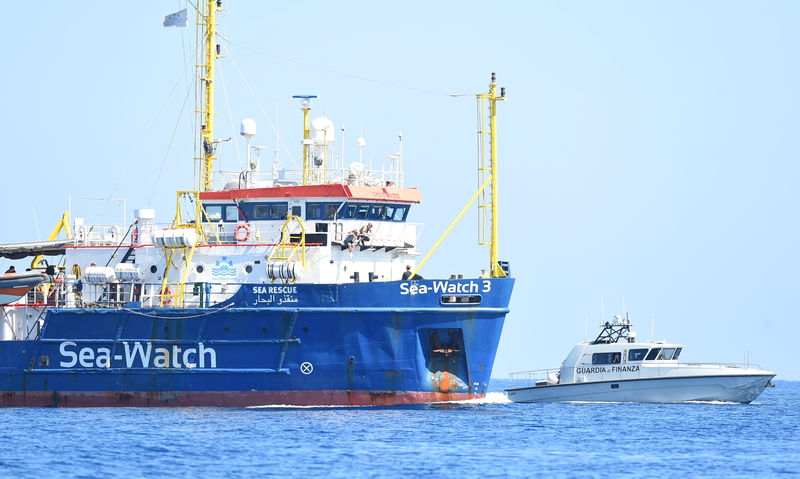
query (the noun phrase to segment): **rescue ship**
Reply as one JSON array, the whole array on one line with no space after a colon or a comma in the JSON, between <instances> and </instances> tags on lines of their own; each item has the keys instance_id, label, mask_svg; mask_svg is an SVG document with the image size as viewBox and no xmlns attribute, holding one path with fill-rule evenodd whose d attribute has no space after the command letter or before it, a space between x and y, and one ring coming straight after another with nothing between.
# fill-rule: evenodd
<instances>
[{"instance_id":1,"label":"rescue ship","mask_svg":"<svg viewBox=\"0 0 800 479\"><path fill-rule=\"evenodd\" d=\"M614 322L606 322L596 340L576 344L559 369L512 373L512 387L505 391L511 402L561 402L576 401L599 402L636 402L663 403L697 401L713 401L749 403L756 399L770 384L776 373L746 364L692 363L679 363L678 359L684 349L683 345L664 341L637 341L629 318L617 315Z\"/></svg>"},{"instance_id":2,"label":"rescue ship","mask_svg":"<svg viewBox=\"0 0 800 479\"><path fill-rule=\"evenodd\" d=\"M137 209L132 224L88 225L64 215L48 241L0 246L0 256L13 259L33 255L31 270L45 272L44 281L22 297L0 307L0 406L146 406L387 405L481 398L485 394L514 283L507 264L498 260L496 106L505 96L493 76L487 93L476 95L483 112L478 130L483 147L479 159L480 188L462 213L477 200L490 255L485 276L421 279L418 241L421 225L407 221L410 210L422 202L420 191L403 185L402 167L386 172L373 171L358 162L338 166L332 159L333 124L327 118L310 118L312 96L298 96L303 111L302 170L294 172L276 167L263 172L257 161L248 161L248 169L226 177L213 169L219 140L214 137L214 72L220 49L216 42L216 17L222 2L211 0L197 6L204 56L198 71L202 92L199 109L198 183L195 190L177 192L176 213L170 224L158 224L153 209ZM244 120L240 132L248 139L256 132L253 120ZM42 254L60 255L59 263L43 267Z\"/></svg>"}]
</instances>

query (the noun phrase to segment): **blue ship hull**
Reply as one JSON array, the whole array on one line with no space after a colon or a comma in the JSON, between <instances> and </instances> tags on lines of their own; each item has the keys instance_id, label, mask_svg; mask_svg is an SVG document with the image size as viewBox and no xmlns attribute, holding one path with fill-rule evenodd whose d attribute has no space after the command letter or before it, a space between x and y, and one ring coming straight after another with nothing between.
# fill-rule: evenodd
<instances>
[{"instance_id":1,"label":"blue ship hull","mask_svg":"<svg viewBox=\"0 0 800 479\"><path fill-rule=\"evenodd\" d=\"M208 308L183 309L130 307L111 309L77 308L48 310L38 340L0 342L0 406L254 406L276 404L307 405L384 405L479 398L486 392L514 280L500 279L398 281L381 283L268 285L244 284L231 299Z\"/></svg>"}]
</instances>

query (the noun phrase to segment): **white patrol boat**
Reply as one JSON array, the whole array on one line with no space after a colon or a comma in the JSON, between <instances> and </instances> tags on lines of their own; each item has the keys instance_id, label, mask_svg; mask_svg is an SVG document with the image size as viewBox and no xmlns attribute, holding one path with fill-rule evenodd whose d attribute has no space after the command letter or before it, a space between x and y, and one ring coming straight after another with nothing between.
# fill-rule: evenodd
<instances>
[{"instance_id":1,"label":"white patrol boat","mask_svg":"<svg viewBox=\"0 0 800 479\"><path fill-rule=\"evenodd\" d=\"M658 403L696 401L719 401L741 403L750 403L769 385L776 373L746 365L677 363L684 345L663 342L637 342L629 319L617 314L613 323L606 322L596 340L576 344L559 369L528 371L511 373L512 386L505 392L512 402L557 402L578 401L601 402L643 402Z\"/></svg>"}]
</instances>

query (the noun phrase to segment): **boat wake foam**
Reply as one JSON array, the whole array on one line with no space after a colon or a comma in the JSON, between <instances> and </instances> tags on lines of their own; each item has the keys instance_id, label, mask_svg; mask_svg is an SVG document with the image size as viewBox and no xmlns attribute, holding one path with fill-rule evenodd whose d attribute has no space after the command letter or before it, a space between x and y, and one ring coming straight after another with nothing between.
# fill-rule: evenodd
<instances>
[{"instance_id":1,"label":"boat wake foam","mask_svg":"<svg viewBox=\"0 0 800 479\"><path fill-rule=\"evenodd\" d=\"M279 404L273 404L269 405L265 405L247 406L246 409L334 409L365 408L375 407L370 405L301 405Z\"/></svg>"},{"instance_id":2,"label":"boat wake foam","mask_svg":"<svg viewBox=\"0 0 800 479\"><path fill-rule=\"evenodd\" d=\"M499 392L487 392L484 398L473 399L457 401L451 401L447 403L464 404L510 404L511 402L508 398L505 393Z\"/></svg>"},{"instance_id":3,"label":"boat wake foam","mask_svg":"<svg viewBox=\"0 0 800 479\"><path fill-rule=\"evenodd\" d=\"M484 404L510 404L511 402L505 394L501 392L489 392L482 398L454 401L445 401L429 403L427 404L461 404L465 405ZM377 406L365 405L295 405L282 404L278 405L266 405L250 406L246 409L328 409L351 408L369 408ZM396 405L403 408L410 406L406 404Z\"/></svg>"}]
</instances>

